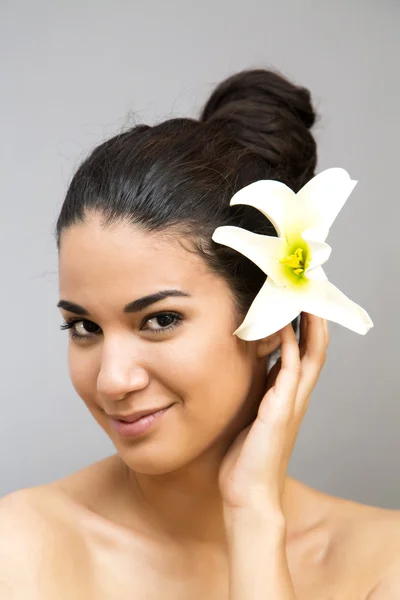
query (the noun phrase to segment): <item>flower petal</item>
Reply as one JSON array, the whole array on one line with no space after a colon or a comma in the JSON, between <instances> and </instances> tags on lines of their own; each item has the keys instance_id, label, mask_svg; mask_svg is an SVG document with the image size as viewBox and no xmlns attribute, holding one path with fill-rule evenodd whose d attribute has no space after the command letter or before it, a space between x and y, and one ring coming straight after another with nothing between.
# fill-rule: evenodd
<instances>
[{"instance_id":1,"label":"flower petal","mask_svg":"<svg viewBox=\"0 0 400 600\"><path fill-rule=\"evenodd\" d=\"M307 278L310 280L323 281L328 281L328 278L325 273L322 267L318 266L318 267L306 271Z\"/></svg>"},{"instance_id":2,"label":"flower petal","mask_svg":"<svg viewBox=\"0 0 400 600\"><path fill-rule=\"evenodd\" d=\"M241 339L250 341L264 338L278 331L297 317L300 312L295 306L296 297L289 288L284 288L276 286L268 277L252 303L243 322L234 333Z\"/></svg>"},{"instance_id":3,"label":"flower petal","mask_svg":"<svg viewBox=\"0 0 400 600\"><path fill-rule=\"evenodd\" d=\"M320 243L325 242L326 239L329 233L329 230L318 228L311 228L304 230L302 233L302 237L307 241L322 242Z\"/></svg>"},{"instance_id":4,"label":"flower petal","mask_svg":"<svg viewBox=\"0 0 400 600\"><path fill-rule=\"evenodd\" d=\"M286 239L257 234L241 228L233 226L220 226L213 232L212 239L216 242L225 245L241 253L257 265L265 274L270 276L275 282L283 285L287 285L287 280L279 260L284 256L286 248Z\"/></svg>"},{"instance_id":5,"label":"flower petal","mask_svg":"<svg viewBox=\"0 0 400 600\"><path fill-rule=\"evenodd\" d=\"M322 318L338 323L357 333L364 335L374 325L366 311L347 297L337 288L328 281L324 281L310 280L307 289L303 292L299 292L300 307L302 311L310 313Z\"/></svg>"},{"instance_id":6,"label":"flower petal","mask_svg":"<svg viewBox=\"0 0 400 600\"><path fill-rule=\"evenodd\" d=\"M296 210L292 214L294 220L291 223L290 229L301 230L315 228L329 230L332 224L352 191L357 183L357 180L352 180L346 170L339 168L331 168L321 172L305 184L296 195Z\"/></svg>"},{"instance_id":7,"label":"flower petal","mask_svg":"<svg viewBox=\"0 0 400 600\"><path fill-rule=\"evenodd\" d=\"M259 180L248 185L235 193L230 202L231 206L240 204L249 205L261 211L272 223L279 237L285 237L287 215L290 214L292 205L295 199L295 193L285 184L281 182L273 180Z\"/></svg>"},{"instance_id":8,"label":"flower petal","mask_svg":"<svg viewBox=\"0 0 400 600\"><path fill-rule=\"evenodd\" d=\"M308 272L313 269L325 263L328 259L331 253L332 249L328 244L319 242L307 241L311 251L311 260L305 272L305 276L308 276Z\"/></svg>"}]
</instances>

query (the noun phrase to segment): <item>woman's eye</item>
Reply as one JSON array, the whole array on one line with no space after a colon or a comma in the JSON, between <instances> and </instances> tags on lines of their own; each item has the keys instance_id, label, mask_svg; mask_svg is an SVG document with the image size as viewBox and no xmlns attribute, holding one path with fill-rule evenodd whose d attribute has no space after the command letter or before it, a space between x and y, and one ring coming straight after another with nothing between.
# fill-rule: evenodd
<instances>
[{"instance_id":1,"label":"woman's eye","mask_svg":"<svg viewBox=\"0 0 400 600\"><path fill-rule=\"evenodd\" d=\"M149 331L156 334L172 330L178 326L182 321L183 317L178 313L165 312L151 315L145 319L144 324L147 324L147 327L141 328L145 331ZM74 318L64 322L61 326L62 330L68 329L72 339L79 340L85 340L90 339L99 334L101 331L100 327L91 321Z\"/></svg>"},{"instance_id":2,"label":"woman's eye","mask_svg":"<svg viewBox=\"0 0 400 600\"><path fill-rule=\"evenodd\" d=\"M174 329L176 327L181 323L182 319L181 315L174 313L158 313L160 314L153 315L147 318L145 322L150 325L144 330L147 330L155 333Z\"/></svg>"},{"instance_id":3,"label":"woman's eye","mask_svg":"<svg viewBox=\"0 0 400 600\"><path fill-rule=\"evenodd\" d=\"M71 319L70 321L64 322L61 326L62 330L66 329L70 330L70 334L71 338L76 339L86 339L90 338L94 335L98 334L100 328L94 323L90 321L86 320Z\"/></svg>"}]
</instances>

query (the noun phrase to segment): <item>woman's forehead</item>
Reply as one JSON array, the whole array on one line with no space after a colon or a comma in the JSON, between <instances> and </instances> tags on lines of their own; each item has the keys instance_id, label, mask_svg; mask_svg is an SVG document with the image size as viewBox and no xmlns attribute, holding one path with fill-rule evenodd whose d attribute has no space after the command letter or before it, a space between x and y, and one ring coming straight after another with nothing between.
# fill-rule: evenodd
<instances>
[{"instance_id":1,"label":"woman's forehead","mask_svg":"<svg viewBox=\"0 0 400 600\"><path fill-rule=\"evenodd\" d=\"M64 295L70 295L76 290L88 289L108 291L130 289L134 287L141 290L151 290L147 293L169 288L186 289L195 294L202 288L203 292L209 287L215 286L219 278L207 268L205 261L199 254L186 250L176 237L146 232L131 225L122 223L111 227L102 227L97 223L88 222L73 226L62 233L59 257L59 266L60 288Z\"/></svg>"},{"instance_id":2,"label":"woman's forehead","mask_svg":"<svg viewBox=\"0 0 400 600\"><path fill-rule=\"evenodd\" d=\"M62 233L60 244L60 263L75 263L78 257L85 262L85 258L93 263L100 262L104 264L111 262L133 266L141 263L155 260L162 261L164 256L166 261L200 266L204 263L199 256L185 249L179 241L179 235L174 236L163 232L149 232L130 224L120 223L109 226L101 226L98 221L80 223L69 228Z\"/></svg>"}]
</instances>

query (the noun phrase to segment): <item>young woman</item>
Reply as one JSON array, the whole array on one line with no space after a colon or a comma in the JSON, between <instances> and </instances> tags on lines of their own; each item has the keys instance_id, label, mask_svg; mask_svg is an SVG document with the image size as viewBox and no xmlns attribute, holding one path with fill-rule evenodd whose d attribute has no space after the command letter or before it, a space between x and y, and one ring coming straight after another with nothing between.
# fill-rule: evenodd
<instances>
[{"instance_id":1,"label":"young woman","mask_svg":"<svg viewBox=\"0 0 400 600\"><path fill-rule=\"evenodd\" d=\"M286 475L287 465L313 389L324 364L328 338L327 322L310 314L263 339L247 342L233 335L265 280L265 274L241 254L211 240L218 226L235 225L260 234L276 235L271 224L250 206L229 206L233 193L259 179L278 179L297 191L314 176L317 149L310 131L315 119L309 92L271 71L255 70L236 74L217 86L199 119L173 119L152 127L140 125L103 143L93 151L74 176L57 222L61 311L70 334L69 367L74 388L117 449L115 454L61 480L8 494L0 503L0 598L10 600L153 600L294 600L387 600L400 598L400 512L363 505L319 492ZM270 368L277 351L281 358Z\"/></svg>"}]
</instances>

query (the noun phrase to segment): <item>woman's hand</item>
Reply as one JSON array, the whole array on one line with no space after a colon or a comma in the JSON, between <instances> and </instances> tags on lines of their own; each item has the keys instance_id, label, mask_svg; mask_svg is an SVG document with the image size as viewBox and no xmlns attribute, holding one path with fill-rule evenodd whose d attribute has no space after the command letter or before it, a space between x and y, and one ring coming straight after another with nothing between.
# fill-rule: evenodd
<instances>
[{"instance_id":1,"label":"woman's hand","mask_svg":"<svg viewBox=\"0 0 400 600\"><path fill-rule=\"evenodd\" d=\"M267 391L262 400L255 421L241 431L230 447L222 462L219 473L219 485L225 508L234 510L241 509L257 509L274 514L283 514L282 503L287 468L302 420L308 407L310 395L316 383L326 359L326 350L329 342L328 321L307 313L301 313L300 341L299 345L292 326L288 325L281 330L281 358L271 370L267 379Z\"/></svg>"}]
</instances>

